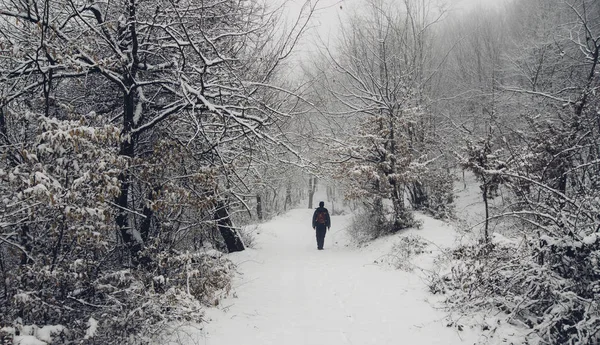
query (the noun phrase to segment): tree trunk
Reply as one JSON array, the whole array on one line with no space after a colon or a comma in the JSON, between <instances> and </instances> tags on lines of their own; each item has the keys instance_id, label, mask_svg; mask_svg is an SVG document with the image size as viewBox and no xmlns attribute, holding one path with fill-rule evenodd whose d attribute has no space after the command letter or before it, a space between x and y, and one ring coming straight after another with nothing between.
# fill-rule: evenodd
<instances>
[{"instance_id":1,"label":"tree trunk","mask_svg":"<svg viewBox=\"0 0 600 345\"><path fill-rule=\"evenodd\" d=\"M4 262L4 254L3 256L4 251L2 250L0 250L0 270L2 273L2 278L5 283L1 285L5 286L4 287L4 294L3 298L5 301L8 297L8 284L6 283L8 278L7 277L6 272L6 268Z\"/></svg>"},{"instance_id":2,"label":"tree trunk","mask_svg":"<svg viewBox=\"0 0 600 345\"><path fill-rule=\"evenodd\" d=\"M4 152L8 152L4 156L12 167L15 167L20 164L20 158L16 150L10 148L14 147L9 137L8 129L7 129L4 109L0 107L0 139L6 148L9 148Z\"/></svg>"},{"instance_id":3,"label":"tree trunk","mask_svg":"<svg viewBox=\"0 0 600 345\"><path fill-rule=\"evenodd\" d=\"M134 235L134 230L130 223L128 211L129 207L129 191L131 186L129 170L126 166L123 171L119 174L118 179L120 183L120 193L115 199L115 203L118 208L118 214L116 217L116 222L117 228L124 243L130 250L134 258L139 250L141 250L142 244L137 241ZM125 92L123 99L124 104L123 125L123 129L121 135L121 144L119 154L126 157L130 160L134 157L135 149L135 142L138 136L130 134L133 128L133 123L135 104L134 95L130 92Z\"/></svg>"},{"instance_id":4,"label":"tree trunk","mask_svg":"<svg viewBox=\"0 0 600 345\"><path fill-rule=\"evenodd\" d=\"M256 208L257 216L259 220L263 220L263 219L262 200L261 195L257 194L256 197L256 201L257 203Z\"/></svg>"},{"instance_id":5,"label":"tree trunk","mask_svg":"<svg viewBox=\"0 0 600 345\"><path fill-rule=\"evenodd\" d=\"M21 225L21 233L20 244L24 251L26 251L21 254L21 265L26 265L30 263L32 262L29 258L28 254L31 250L32 247L31 242L29 239L30 234L29 233L30 227L26 224L23 225Z\"/></svg>"},{"instance_id":6,"label":"tree trunk","mask_svg":"<svg viewBox=\"0 0 600 345\"><path fill-rule=\"evenodd\" d=\"M484 240L485 244L489 244L489 215L488 194L488 186L486 182L484 181L483 185L482 183L483 198L485 209L485 217L484 236Z\"/></svg>"},{"instance_id":7,"label":"tree trunk","mask_svg":"<svg viewBox=\"0 0 600 345\"><path fill-rule=\"evenodd\" d=\"M292 206L291 205L292 201L291 194L291 183L288 183L286 187L286 194L284 204L284 211L287 211L288 205Z\"/></svg>"},{"instance_id":8,"label":"tree trunk","mask_svg":"<svg viewBox=\"0 0 600 345\"><path fill-rule=\"evenodd\" d=\"M424 208L426 206L428 197L425 188L421 182L415 181L409 185L410 196L411 202L415 209L419 210Z\"/></svg>"},{"instance_id":9,"label":"tree trunk","mask_svg":"<svg viewBox=\"0 0 600 345\"><path fill-rule=\"evenodd\" d=\"M375 225L376 237L377 237L386 232L390 230L386 228L386 218L384 214L383 198L379 196L375 196L373 207L373 216L376 218L370 221L374 221Z\"/></svg>"},{"instance_id":10,"label":"tree trunk","mask_svg":"<svg viewBox=\"0 0 600 345\"><path fill-rule=\"evenodd\" d=\"M130 45L119 45L120 49L125 50L131 49L132 63L129 69L123 72L123 82L125 87L123 91L123 127L121 133L121 142L119 155L127 157L129 165L135 155L135 149L138 138L138 134L132 133L136 124L135 122L140 120L135 117L136 105L140 100L136 98L137 92L134 87L136 80L139 62L138 55L138 44L135 24L136 22L136 5L133 1L128 4L128 11L129 21L127 30L131 40ZM129 249L133 257L135 263L137 260L137 254L144 247L140 235L136 236L136 230L134 225L130 223L129 206L129 192L131 188L131 173L126 166L119 175L118 179L120 183L120 193L115 199L115 203L118 208L118 214L116 218L116 224L124 243Z\"/></svg>"},{"instance_id":11,"label":"tree trunk","mask_svg":"<svg viewBox=\"0 0 600 345\"><path fill-rule=\"evenodd\" d=\"M308 189L309 197L308 204L308 208L311 209L313 208L313 201L315 190L316 192L317 177L309 177L309 184Z\"/></svg>"},{"instance_id":12,"label":"tree trunk","mask_svg":"<svg viewBox=\"0 0 600 345\"><path fill-rule=\"evenodd\" d=\"M226 206L222 201L217 202L217 207L214 214L214 218L218 229L225 242L227 249L229 253L243 251L245 247L236 229L234 228Z\"/></svg>"},{"instance_id":13,"label":"tree trunk","mask_svg":"<svg viewBox=\"0 0 600 345\"><path fill-rule=\"evenodd\" d=\"M396 232L401 230L409 226L408 221L404 219L406 212L404 203L403 192L401 192L400 188L397 183L394 183L391 197L393 206L394 216L393 231Z\"/></svg>"},{"instance_id":14,"label":"tree trunk","mask_svg":"<svg viewBox=\"0 0 600 345\"><path fill-rule=\"evenodd\" d=\"M143 241L147 242L150 237L151 233L151 229L152 221L154 214L154 210L150 207L149 207L147 201L144 207L142 213L145 217L142 221L140 227L140 234ZM148 201L153 201L155 197L154 196L162 189L159 187L153 187L148 193L147 197Z\"/></svg>"}]
</instances>

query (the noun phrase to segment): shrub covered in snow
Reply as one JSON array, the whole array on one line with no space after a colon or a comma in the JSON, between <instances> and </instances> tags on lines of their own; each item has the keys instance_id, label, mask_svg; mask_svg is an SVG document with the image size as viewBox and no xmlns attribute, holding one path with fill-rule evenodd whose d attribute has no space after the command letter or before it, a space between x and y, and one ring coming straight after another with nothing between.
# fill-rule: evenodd
<instances>
[{"instance_id":1,"label":"shrub covered in snow","mask_svg":"<svg viewBox=\"0 0 600 345\"><path fill-rule=\"evenodd\" d=\"M355 211L352 222L348 230L349 233L358 244L363 244L376 238L394 233L397 229L391 219L390 212L384 204L382 198L375 198L372 203L365 203ZM420 227L421 223L408 211L404 211L402 218L406 221L401 228Z\"/></svg>"},{"instance_id":2,"label":"shrub covered in snow","mask_svg":"<svg viewBox=\"0 0 600 345\"><path fill-rule=\"evenodd\" d=\"M506 314L508 320L532 329L542 338L552 344L597 344L600 340L600 271L598 263L600 259L600 243L595 239L587 238L582 241L564 239L545 243L541 250L539 242L529 239L518 241L494 241L492 245L477 245L461 246L451 252L451 262L444 264L447 269L444 274L432 277L430 288L433 293L446 293L446 301L457 310L468 313L481 309L497 310Z\"/></svg>"},{"instance_id":3,"label":"shrub covered in snow","mask_svg":"<svg viewBox=\"0 0 600 345\"><path fill-rule=\"evenodd\" d=\"M111 126L93 126L93 119L60 120L27 114L34 139L23 147L20 160L9 169L0 169L3 196L0 202L0 224L2 244L0 248L1 287L0 304L0 326L13 327L2 335L6 341L65 343L72 341L102 344L144 343L160 330L161 325L174 320L202 320L202 305L215 305L220 297L229 291L233 265L217 251L211 250L201 253L184 252L175 240L150 243L140 250L140 257L152 258L136 265L129 257L129 251L120 241L114 227L115 209L111 203L119 192L117 177L123 167L123 158L118 155L119 130ZM159 207L168 208L170 203L158 199Z\"/></svg>"},{"instance_id":4,"label":"shrub covered in snow","mask_svg":"<svg viewBox=\"0 0 600 345\"><path fill-rule=\"evenodd\" d=\"M597 235L600 225L600 191L597 177L598 161L579 145L585 142L596 147L599 141L589 137L582 128L556 128L561 126L549 122L535 125L538 130L551 134L560 133L561 139L537 137L521 149L508 152L485 150L470 150L468 167L476 172L481 183L483 199L486 204L485 235L481 244L459 248L454 254L456 261L450 274L432 284L432 291L450 290L452 303L474 306L488 306L510 313L510 318L532 328L543 339L552 344L597 344L600 340L600 311L599 307L600 275L600 242ZM493 218L505 221L504 226L512 225L519 228L519 241L493 242L488 231L488 221ZM492 215L487 206L489 188L501 182L510 192L503 209ZM581 122L585 113L575 117Z\"/></svg>"},{"instance_id":5,"label":"shrub covered in snow","mask_svg":"<svg viewBox=\"0 0 600 345\"><path fill-rule=\"evenodd\" d=\"M413 182L407 186L409 197L413 209L423 211L439 219L445 219L453 217L454 213L454 194L453 189L455 177L444 168L431 165L423 170Z\"/></svg>"},{"instance_id":6,"label":"shrub covered in snow","mask_svg":"<svg viewBox=\"0 0 600 345\"><path fill-rule=\"evenodd\" d=\"M248 248L254 248L255 242L255 237L258 231L258 225L254 224L252 225L248 225L241 228L240 227L239 233L245 246Z\"/></svg>"},{"instance_id":7,"label":"shrub covered in snow","mask_svg":"<svg viewBox=\"0 0 600 345\"><path fill-rule=\"evenodd\" d=\"M391 253L387 255L384 259L386 261L397 269L407 271L411 271L415 268L412 259L416 256L425 253L429 244L419 236L410 234L412 235L400 237L399 241L394 244L391 250Z\"/></svg>"},{"instance_id":8,"label":"shrub covered in snow","mask_svg":"<svg viewBox=\"0 0 600 345\"><path fill-rule=\"evenodd\" d=\"M56 268L52 273L48 269L35 272L35 266L29 268L32 274L20 280L18 286L10 286L20 292L4 304L2 322L6 324L22 323L31 324L57 323L64 326L59 333L64 341L81 339L103 344L142 344L148 342L161 331L163 326L172 321L202 321L203 305L218 305L219 298L230 290L230 279L234 266L218 252L212 251L207 253L195 254L162 253L151 270L113 269L99 269L94 262L81 262L74 266ZM30 335L48 343L52 342L38 335L42 333L26 334L18 327L16 336Z\"/></svg>"}]
</instances>

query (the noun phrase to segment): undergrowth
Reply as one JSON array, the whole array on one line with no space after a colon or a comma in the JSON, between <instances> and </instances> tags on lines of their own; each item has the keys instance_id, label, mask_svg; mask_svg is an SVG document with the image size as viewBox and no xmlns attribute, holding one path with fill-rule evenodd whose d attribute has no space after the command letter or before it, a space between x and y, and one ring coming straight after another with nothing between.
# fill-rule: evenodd
<instances>
[{"instance_id":1,"label":"undergrowth","mask_svg":"<svg viewBox=\"0 0 600 345\"><path fill-rule=\"evenodd\" d=\"M546 344L600 344L600 289L598 264L600 256L598 241L581 241L576 243L569 241L579 250L575 251L566 246L546 245L540 252L538 243L528 238L521 241L468 245L459 247L449 252L449 262L445 263L446 270L439 274L430 276L429 290L435 294L444 294L446 302L452 310L467 314L482 310L495 310L506 315L507 321L529 329L540 337Z\"/></svg>"}]
</instances>

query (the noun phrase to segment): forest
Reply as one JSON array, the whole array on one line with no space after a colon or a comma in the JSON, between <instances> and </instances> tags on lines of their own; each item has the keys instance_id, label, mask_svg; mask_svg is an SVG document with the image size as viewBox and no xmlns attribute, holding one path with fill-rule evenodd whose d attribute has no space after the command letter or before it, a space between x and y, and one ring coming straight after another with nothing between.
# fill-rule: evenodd
<instances>
[{"instance_id":1,"label":"forest","mask_svg":"<svg viewBox=\"0 0 600 345\"><path fill-rule=\"evenodd\" d=\"M459 13L442 0L366 0L344 9L334 39L305 43L321 3L309 0L291 21L285 18L284 7L252 0L124 0L102 1L0 0L0 344L10 344L31 325L48 326L46 344L148 344L172 321L203 321L203 311L232 290L231 280L237 270L227 254L245 250L252 242L251 227L295 208L316 208L315 190L325 188L332 216L351 208L355 221L351 235L363 242L421 226L415 212L461 225L454 210L455 188L463 184L465 173L475 175L486 220L460 229L473 239L445 253L452 270L430 276L430 293L445 296L447 308L466 314L488 308L507 313L513 322L537 335L541 344L596 344L600 343L600 31L600 3L596 0L513 0L491 8L477 7ZM311 53L298 57L296 50L302 44L312 44Z\"/></svg>"}]
</instances>

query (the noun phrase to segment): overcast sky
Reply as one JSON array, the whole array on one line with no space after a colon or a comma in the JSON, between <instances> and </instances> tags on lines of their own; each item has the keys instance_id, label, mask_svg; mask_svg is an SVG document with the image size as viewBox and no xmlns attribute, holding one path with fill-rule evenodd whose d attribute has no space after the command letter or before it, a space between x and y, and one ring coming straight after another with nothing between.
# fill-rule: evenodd
<instances>
[{"instance_id":1,"label":"overcast sky","mask_svg":"<svg viewBox=\"0 0 600 345\"><path fill-rule=\"evenodd\" d=\"M318 10L311 22L311 31L305 36L297 54L304 55L307 50L314 50L311 48L317 41L316 37L320 36L325 43L332 42L335 38L340 25L340 20L343 20L344 16L350 13L361 5L365 0L319 0ZM459 13L476 7L479 5L486 6L493 6L503 1L500 0L431 0L432 2L441 1L445 1L451 10ZM301 7L305 0L287 0L285 6L287 9L289 21L294 20Z\"/></svg>"}]
</instances>

